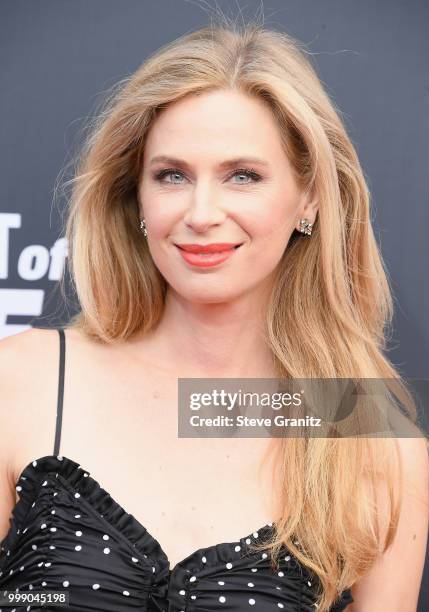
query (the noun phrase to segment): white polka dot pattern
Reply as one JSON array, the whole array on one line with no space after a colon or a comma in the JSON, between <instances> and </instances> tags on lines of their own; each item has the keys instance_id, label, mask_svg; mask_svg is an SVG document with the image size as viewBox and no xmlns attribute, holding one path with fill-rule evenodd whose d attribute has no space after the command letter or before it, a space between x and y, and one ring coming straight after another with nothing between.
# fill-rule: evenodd
<instances>
[{"instance_id":1,"label":"white polka dot pattern","mask_svg":"<svg viewBox=\"0 0 429 612\"><path fill-rule=\"evenodd\" d=\"M283 609L289 612L314 612L316 577L300 565L288 549L283 550L277 567L272 567L269 553L260 550L254 551L252 545L267 540L275 527L270 523L235 541L199 549L171 568L168 558L158 542L133 516L129 514L77 463L63 456L48 456L33 460L24 470L16 484L19 500L13 511L11 528L0 546L0 589L31 589L68 590L70 597L69 612L77 612L83 609L95 612L132 612L136 610L164 612L189 612L221 610L239 612L253 608L259 612L268 612ZM332 611L341 612L352 600L350 592L346 591Z\"/></svg>"}]
</instances>

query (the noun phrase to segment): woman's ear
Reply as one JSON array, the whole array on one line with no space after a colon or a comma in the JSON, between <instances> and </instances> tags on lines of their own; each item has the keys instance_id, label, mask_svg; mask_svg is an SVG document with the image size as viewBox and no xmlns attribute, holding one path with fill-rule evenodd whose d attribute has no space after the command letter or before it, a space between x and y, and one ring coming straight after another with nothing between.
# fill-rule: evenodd
<instances>
[{"instance_id":1,"label":"woman's ear","mask_svg":"<svg viewBox=\"0 0 429 612\"><path fill-rule=\"evenodd\" d=\"M297 217L295 221L295 225L298 230L300 228L300 219L307 219L310 224L313 225L316 219L318 211L318 201L316 197L308 192L304 192L302 196L300 205L298 211Z\"/></svg>"}]
</instances>

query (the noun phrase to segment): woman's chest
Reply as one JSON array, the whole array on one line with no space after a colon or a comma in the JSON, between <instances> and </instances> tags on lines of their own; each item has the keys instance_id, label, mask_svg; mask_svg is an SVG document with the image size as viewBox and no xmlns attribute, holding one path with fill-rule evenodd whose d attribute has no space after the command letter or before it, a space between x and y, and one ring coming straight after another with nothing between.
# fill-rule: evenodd
<instances>
[{"instance_id":1,"label":"woman's chest","mask_svg":"<svg viewBox=\"0 0 429 612\"><path fill-rule=\"evenodd\" d=\"M270 440L266 438L183 438L178 436L178 404L177 381L153 378L134 388L114 385L99 387L97 393L83 394L74 411L65 401L61 453L79 462L122 507L136 518L159 542L170 560L171 567L197 549L229 541L234 541L272 521L274 512L269 450Z\"/></svg>"},{"instance_id":2,"label":"woman's chest","mask_svg":"<svg viewBox=\"0 0 429 612\"><path fill-rule=\"evenodd\" d=\"M175 439L164 435L148 436L142 435L141 444L133 445L131 453L119 447L103 461L88 460L87 464L93 475L115 500L137 519L158 540L168 557L172 566L197 549L239 539L273 520L271 475L260 466L266 444L260 444L265 440L243 439L235 440L233 444L228 440Z\"/></svg>"}]
</instances>

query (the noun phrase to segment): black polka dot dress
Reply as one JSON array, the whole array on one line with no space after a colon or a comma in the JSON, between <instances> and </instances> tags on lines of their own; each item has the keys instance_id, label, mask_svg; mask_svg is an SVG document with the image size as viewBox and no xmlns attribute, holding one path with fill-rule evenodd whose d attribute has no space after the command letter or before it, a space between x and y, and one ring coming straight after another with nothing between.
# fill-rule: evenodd
<instances>
[{"instance_id":1,"label":"black polka dot dress","mask_svg":"<svg viewBox=\"0 0 429 612\"><path fill-rule=\"evenodd\" d=\"M44 610L78 612L209 612L215 610L273 612L280 610L291 612L315 612L317 578L300 564L286 548L282 551L278 569L272 569L268 553L252 550L250 545L269 537L275 527L271 523L234 541L199 549L171 568L168 558L157 540L130 514L121 507L78 462L58 454L60 435L64 373L64 332L60 329L60 366L59 405L54 453L34 460L24 469L16 484L19 499L12 512L9 531L0 546L0 591L67 591L69 596L69 607L42 606L35 604L18 607L0 607L0 612L40 611ZM350 590L342 592L331 611L339 612L353 601Z\"/></svg>"}]
</instances>

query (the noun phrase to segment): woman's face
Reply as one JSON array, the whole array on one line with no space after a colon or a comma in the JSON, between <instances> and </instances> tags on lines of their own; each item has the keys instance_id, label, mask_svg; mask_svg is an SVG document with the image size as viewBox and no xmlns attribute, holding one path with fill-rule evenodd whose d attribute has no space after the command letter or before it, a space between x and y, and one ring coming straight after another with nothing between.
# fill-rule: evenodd
<instances>
[{"instance_id":1,"label":"woman's face","mask_svg":"<svg viewBox=\"0 0 429 612\"><path fill-rule=\"evenodd\" d=\"M172 104L160 113L151 127L146 139L141 180L139 187L140 216L146 220L148 246L155 264L172 289L186 299L200 303L226 302L247 293L252 295L269 284L293 230L303 215L314 221L315 207L307 206L294 178L290 163L282 148L278 126L270 111L261 101L232 90L217 90L188 97ZM219 243L242 245L213 255L187 254L177 245L199 245L193 248Z\"/></svg>"}]
</instances>

